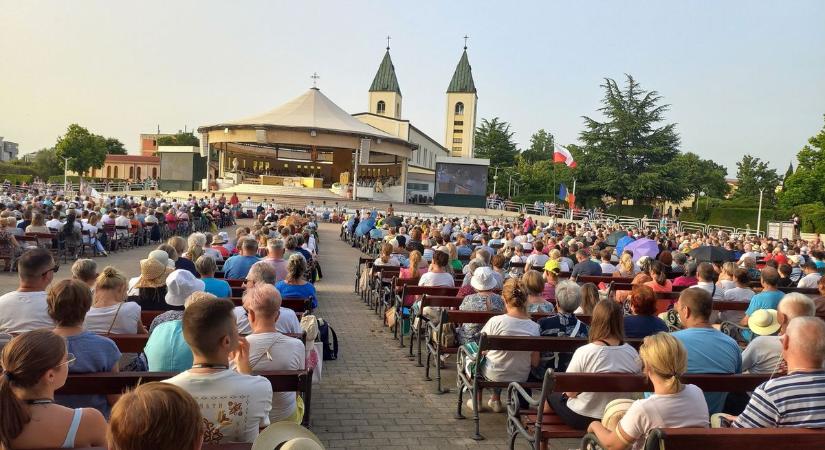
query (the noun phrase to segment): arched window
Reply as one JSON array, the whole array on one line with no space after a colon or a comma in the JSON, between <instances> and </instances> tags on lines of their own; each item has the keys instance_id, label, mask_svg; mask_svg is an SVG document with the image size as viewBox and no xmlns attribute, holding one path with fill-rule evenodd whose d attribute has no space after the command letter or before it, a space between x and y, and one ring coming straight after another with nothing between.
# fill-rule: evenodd
<instances>
[{"instance_id":1,"label":"arched window","mask_svg":"<svg viewBox=\"0 0 825 450\"><path fill-rule=\"evenodd\" d=\"M157 167L153 167L152 170L152 178L157 178Z\"/></svg>"},{"instance_id":2,"label":"arched window","mask_svg":"<svg viewBox=\"0 0 825 450\"><path fill-rule=\"evenodd\" d=\"M455 115L463 115L464 113L464 106L463 102L457 102L455 106Z\"/></svg>"},{"instance_id":3,"label":"arched window","mask_svg":"<svg viewBox=\"0 0 825 450\"><path fill-rule=\"evenodd\" d=\"M134 179L134 166L130 166L129 169L129 179Z\"/></svg>"},{"instance_id":4,"label":"arched window","mask_svg":"<svg viewBox=\"0 0 825 450\"><path fill-rule=\"evenodd\" d=\"M113 178L117 179L118 177L118 166L114 166L114 176Z\"/></svg>"},{"instance_id":5,"label":"arched window","mask_svg":"<svg viewBox=\"0 0 825 450\"><path fill-rule=\"evenodd\" d=\"M377 106L377 113L380 114L385 114L385 110L386 106L384 101L378 101Z\"/></svg>"},{"instance_id":6,"label":"arched window","mask_svg":"<svg viewBox=\"0 0 825 450\"><path fill-rule=\"evenodd\" d=\"M106 166L106 178L112 178L111 175L111 166Z\"/></svg>"},{"instance_id":7,"label":"arched window","mask_svg":"<svg viewBox=\"0 0 825 450\"><path fill-rule=\"evenodd\" d=\"M141 178L141 167L138 166L136 169L136 177L139 181Z\"/></svg>"}]
</instances>

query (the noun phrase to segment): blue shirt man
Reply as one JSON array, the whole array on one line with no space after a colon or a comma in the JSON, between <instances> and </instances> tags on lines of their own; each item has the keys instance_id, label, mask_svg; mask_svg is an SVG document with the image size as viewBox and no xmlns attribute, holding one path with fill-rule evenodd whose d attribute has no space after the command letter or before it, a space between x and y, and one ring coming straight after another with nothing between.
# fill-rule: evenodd
<instances>
[{"instance_id":1,"label":"blue shirt man","mask_svg":"<svg viewBox=\"0 0 825 450\"><path fill-rule=\"evenodd\" d=\"M761 276L762 292L753 296L745 313L745 316L740 323L740 325L747 327L749 317L756 311L760 309L771 309L776 310L781 300L784 296L783 292L777 290L777 285L779 281L779 274L777 270L771 267L765 267L762 271ZM744 330L743 337L749 341L753 334L748 330Z\"/></svg>"},{"instance_id":2,"label":"blue shirt man","mask_svg":"<svg viewBox=\"0 0 825 450\"><path fill-rule=\"evenodd\" d=\"M249 255L235 255L226 260L223 267L225 279L245 279L252 265L260 260L259 256Z\"/></svg>"},{"instance_id":3,"label":"blue shirt man","mask_svg":"<svg viewBox=\"0 0 825 450\"><path fill-rule=\"evenodd\" d=\"M709 322L712 309L712 299L709 292L703 289L686 289L681 294L675 306L681 321L685 329L672 333L685 347L688 356L687 373L708 374L734 374L741 373L742 367L741 351L735 340L712 327ZM710 414L721 413L728 393L722 392L705 392L705 397Z\"/></svg>"}]
</instances>

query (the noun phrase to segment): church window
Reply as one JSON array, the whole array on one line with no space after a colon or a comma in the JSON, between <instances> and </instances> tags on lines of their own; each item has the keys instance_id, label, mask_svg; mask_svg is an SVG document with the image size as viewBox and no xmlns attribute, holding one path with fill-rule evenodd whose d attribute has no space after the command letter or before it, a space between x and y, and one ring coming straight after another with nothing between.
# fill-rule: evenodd
<instances>
[{"instance_id":1,"label":"church window","mask_svg":"<svg viewBox=\"0 0 825 450\"><path fill-rule=\"evenodd\" d=\"M130 166L132 167L129 167L129 179L134 179L134 166Z\"/></svg>"},{"instance_id":2,"label":"church window","mask_svg":"<svg viewBox=\"0 0 825 450\"><path fill-rule=\"evenodd\" d=\"M111 166L107 166L106 169L106 178L113 178L111 177L111 173L112 167Z\"/></svg>"},{"instance_id":3,"label":"church window","mask_svg":"<svg viewBox=\"0 0 825 450\"><path fill-rule=\"evenodd\" d=\"M454 126L463 126L463 120L461 121L454 121Z\"/></svg>"},{"instance_id":4,"label":"church window","mask_svg":"<svg viewBox=\"0 0 825 450\"><path fill-rule=\"evenodd\" d=\"M463 142L462 138L453 138L453 143L456 144L461 144Z\"/></svg>"},{"instance_id":5,"label":"church window","mask_svg":"<svg viewBox=\"0 0 825 450\"><path fill-rule=\"evenodd\" d=\"M141 179L141 168L139 165L136 169L136 174L137 174L136 178L139 179Z\"/></svg>"},{"instance_id":6,"label":"church window","mask_svg":"<svg viewBox=\"0 0 825 450\"><path fill-rule=\"evenodd\" d=\"M119 178L118 175L118 166L114 166L114 177L115 179Z\"/></svg>"},{"instance_id":7,"label":"church window","mask_svg":"<svg viewBox=\"0 0 825 450\"><path fill-rule=\"evenodd\" d=\"M455 115L463 115L464 113L464 106L463 102L457 102L455 106Z\"/></svg>"},{"instance_id":8,"label":"church window","mask_svg":"<svg viewBox=\"0 0 825 450\"><path fill-rule=\"evenodd\" d=\"M459 134L463 133L463 129L454 129L454 134Z\"/></svg>"},{"instance_id":9,"label":"church window","mask_svg":"<svg viewBox=\"0 0 825 450\"><path fill-rule=\"evenodd\" d=\"M378 101L376 110L378 114L385 114L385 110L386 106L384 101Z\"/></svg>"},{"instance_id":10,"label":"church window","mask_svg":"<svg viewBox=\"0 0 825 450\"><path fill-rule=\"evenodd\" d=\"M154 167L152 169L152 178L157 178L157 169L158 168Z\"/></svg>"}]
</instances>

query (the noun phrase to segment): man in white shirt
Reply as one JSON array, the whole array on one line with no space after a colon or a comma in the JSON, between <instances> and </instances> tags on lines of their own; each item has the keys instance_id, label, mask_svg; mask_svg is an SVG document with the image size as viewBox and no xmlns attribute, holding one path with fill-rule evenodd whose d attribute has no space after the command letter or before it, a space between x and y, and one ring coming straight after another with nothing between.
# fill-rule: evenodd
<instances>
[{"instance_id":1,"label":"man in white shirt","mask_svg":"<svg viewBox=\"0 0 825 450\"><path fill-rule=\"evenodd\" d=\"M813 301L809 296L799 293L791 293L784 296L777 307L777 320L780 326L778 335L758 336L751 341L742 353L742 372L759 374L781 372L785 370L779 370L782 362L782 350L781 335L785 334L788 323L795 317L813 317L815 313L815 306Z\"/></svg>"},{"instance_id":2,"label":"man in white shirt","mask_svg":"<svg viewBox=\"0 0 825 450\"><path fill-rule=\"evenodd\" d=\"M131 222L127 215L127 210L123 209L120 215L116 217L115 222L115 227L126 227L126 230L116 230L119 237L127 237L131 228Z\"/></svg>"},{"instance_id":3,"label":"man in white shirt","mask_svg":"<svg viewBox=\"0 0 825 450\"><path fill-rule=\"evenodd\" d=\"M711 296L713 300L719 300L723 299L724 293L724 289L716 285L713 281L713 276L714 270L712 264L707 262L703 262L698 265L697 272L698 283L690 288L700 288L706 290Z\"/></svg>"},{"instance_id":4,"label":"man in white shirt","mask_svg":"<svg viewBox=\"0 0 825 450\"><path fill-rule=\"evenodd\" d=\"M253 443L260 431L270 424L269 414L272 406L272 386L266 378L252 375L248 353L243 348L249 345L239 336L232 313L233 305L229 299L218 299L211 301L195 302L189 305L184 312L182 325L184 338L193 352L193 368L163 382L179 386L193 396L200 407L203 419L207 428L212 431L204 435L204 444L217 444L231 442ZM237 371L229 369L229 360L232 353Z\"/></svg>"},{"instance_id":5,"label":"man in white shirt","mask_svg":"<svg viewBox=\"0 0 825 450\"><path fill-rule=\"evenodd\" d=\"M46 222L46 226L51 229L60 230L64 224L60 220L60 213L56 208L52 213L52 218Z\"/></svg>"},{"instance_id":6,"label":"man in white shirt","mask_svg":"<svg viewBox=\"0 0 825 450\"><path fill-rule=\"evenodd\" d=\"M797 287L802 288L817 288L817 285L821 276L818 272L815 262L811 261L807 261L803 266L803 270L804 276L797 282Z\"/></svg>"},{"instance_id":7,"label":"man in white shirt","mask_svg":"<svg viewBox=\"0 0 825 450\"><path fill-rule=\"evenodd\" d=\"M42 328L53 328L54 324L47 310L46 289L53 279L57 267L50 252L40 248L35 248L27 251L21 256L18 262L19 286L17 290L8 293L0 297L0 332L9 333L21 333Z\"/></svg>"},{"instance_id":8,"label":"man in white shirt","mask_svg":"<svg viewBox=\"0 0 825 450\"><path fill-rule=\"evenodd\" d=\"M305 369L306 347L302 341L279 332L277 324L280 312L287 309L281 307L281 299L274 287L263 284L246 290L243 301L244 308L247 312L252 332L246 339L249 343L249 354L250 368L254 371L301 370ZM303 417L303 401L298 399L295 392L275 392L272 401L272 409L269 416L272 423L286 420L300 424Z\"/></svg>"},{"instance_id":9,"label":"man in white shirt","mask_svg":"<svg viewBox=\"0 0 825 450\"><path fill-rule=\"evenodd\" d=\"M549 257L545 254L542 251L544 247L544 243L540 240L535 242L534 248L534 252L527 257L526 263L526 267L534 267L539 269L543 268Z\"/></svg>"},{"instance_id":10,"label":"man in white shirt","mask_svg":"<svg viewBox=\"0 0 825 450\"><path fill-rule=\"evenodd\" d=\"M280 306L281 301L280 293L275 288L275 269L265 261L260 261L252 265L247 276L245 286L247 290L261 286L269 286L273 289L264 291L270 294L275 302L275 297ZM284 333L301 333L302 329L294 311L288 308L280 308L276 326L279 332ZM245 309L239 306L234 309L238 329L241 334L246 335L252 333L251 325Z\"/></svg>"},{"instance_id":11,"label":"man in white shirt","mask_svg":"<svg viewBox=\"0 0 825 450\"><path fill-rule=\"evenodd\" d=\"M611 275L618 270L616 266L611 263L612 254L612 250L605 249L600 252L600 257L601 261L600 265L602 270L602 275Z\"/></svg>"}]
</instances>

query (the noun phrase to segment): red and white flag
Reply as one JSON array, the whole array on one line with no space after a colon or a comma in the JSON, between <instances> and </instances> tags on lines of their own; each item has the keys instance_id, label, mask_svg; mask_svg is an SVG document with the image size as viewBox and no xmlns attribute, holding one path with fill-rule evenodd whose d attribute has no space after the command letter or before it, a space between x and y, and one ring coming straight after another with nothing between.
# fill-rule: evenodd
<instances>
[{"instance_id":1,"label":"red and white flag","mask_svg":"<svg viewBox=\"0 0 825 450\"><path fill-rule=\"evenodd\" d=\"M577 165L572 155L568 149L558 144L554 144L554 163L565 163L569 167L576 167Z\"/></svg>"}]
</instances>

